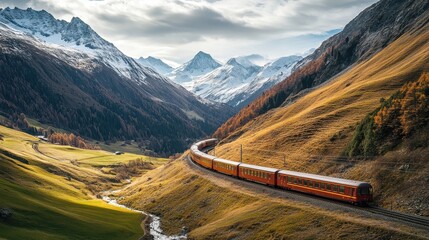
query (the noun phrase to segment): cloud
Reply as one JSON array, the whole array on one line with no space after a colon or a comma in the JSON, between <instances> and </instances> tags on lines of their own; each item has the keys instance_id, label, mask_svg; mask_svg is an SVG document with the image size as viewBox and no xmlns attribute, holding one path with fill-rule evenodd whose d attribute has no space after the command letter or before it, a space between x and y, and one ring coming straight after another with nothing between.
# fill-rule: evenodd
<instances>
[{"instance_id":1,"label":"cloud","mask_svg":"<svg viewBox=\"0 0 429 240\"><path fill-rule=\"evenodd\" d=\"M228 19L220 13L212 9L205 7L201 7L195 8L187 12L174 12L170 10L159 7L154 7L145 12L146 19L134 19L128 15L112 15L104 13L98 13L97 18L104 22L107 27L103 29L110 34L122 35L122 37L132 37L156 40L165 43L186 43L199 41L209 38L231 38L240 39L264 37L268 34L281 31L281 29L276 29L272 27L261 28L249 26L244 22L240 22Z\"/></svg>"},{"instance_id":2,"label":"cloud","mask_svg":"<svg viewBox=\"0 0 429 240\"><path fill-rule=\"evenodd\" d=\"M171 60L183 62L200 50L208 51L222 59L243 54L259 53L273 57L279 57L283 54L302 52L306 51L305 46L298 44L279 48L283 51L275 51L280 46L279 39L287 39L310 34L322 34L330 30L342 28L361 11L377 0L258 0L160 0L152 1L130 0L81 0L69 1L47 0L1 0L0 7L11 6L17 6L22 8L31 7L38 9L44 9L51 13L57 18L68 20L73 16L77 16L86 22L102 36L119 47L125 53L134 57L153 55ZM317 40L313 44L320 44ZM289 41L296 43L300 41Z\"/></svg>"}]
</instances>

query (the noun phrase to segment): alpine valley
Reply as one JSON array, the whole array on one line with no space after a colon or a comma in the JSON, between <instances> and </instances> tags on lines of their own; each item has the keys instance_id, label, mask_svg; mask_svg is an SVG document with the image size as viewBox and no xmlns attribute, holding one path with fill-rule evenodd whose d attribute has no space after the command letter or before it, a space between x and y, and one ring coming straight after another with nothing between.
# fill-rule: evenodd
<instances>
[{"instance_id":1,"label":"alpine valley","mask_svg":"<svg viewBox=\"0 0 429 240\"><path fill-rule=\"evenodd\" d=\"M140 64L135 60L125 55L112 44L101 37L76 16L69 22L56 19L46 11L37 11L30 8L25 10L6 8L0 11L0 33L1 59L0 104L1 114L7 117L21 113L44 124L67 130L88 138L100 141L135 140L144 148L162 155L183 151L185 147L195 139L208 135L231 114L231 108L226 105L214 103L197 98L179 85L153 70Z\"/></svg>"},{"instance_id":2,"label":"alpine valley","mask_svg":"<svg viewBox=\"0 0 429 240\"><path fill-rule=\"evenodd\" d=\"M44 239L143 239L181 240L186 239L299 239L387 239L392 240L429 239L429 0L308 0L284 1L168 0L146 1L89 0L67 1L45 0L0 1L0 157L0 240Z\"/></svg>"}]
</instances>

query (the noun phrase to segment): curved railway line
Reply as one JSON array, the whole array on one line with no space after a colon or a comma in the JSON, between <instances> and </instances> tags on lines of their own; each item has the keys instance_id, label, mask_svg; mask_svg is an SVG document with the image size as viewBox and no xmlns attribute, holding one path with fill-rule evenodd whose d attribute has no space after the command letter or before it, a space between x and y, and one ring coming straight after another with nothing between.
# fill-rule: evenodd
<instances>
[{"instance_id":1,"label":"curved railway line","mask_svg":"<svg viewBox=\"0 0 429 240\"><path fill-rule=\"evenodd\" d=\"M316 196L294 191L289 191L282 189L267 186L259 183L247 181L206 168L194 162L188 154L186 161L190 167L196 170L212 176L218 178L231 182L235 185L241 186L250 191L269 195L269 196L291 200L301 202L334 211L340 211L352 214L357 214L363 217L369 217L376 220L383 220L396 222L424 230L426 232L425 236L429 239L429 218L394 211L375 206L360 207L343 202ZM207 152L211 149L208 148L203 150Z\"/></svg>"}]
</instances>

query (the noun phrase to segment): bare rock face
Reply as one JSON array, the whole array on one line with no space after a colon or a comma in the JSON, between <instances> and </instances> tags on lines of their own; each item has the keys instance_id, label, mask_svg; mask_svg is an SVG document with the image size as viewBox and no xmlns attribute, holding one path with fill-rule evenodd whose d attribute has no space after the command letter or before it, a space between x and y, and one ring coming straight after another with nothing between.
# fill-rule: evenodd
<instances>
[{"instance_id":1,"label":"bare rock face","mask_svg":"<svg viewBox=\"0 0 429 240\"><path fill-rule=\"evenodd\" d=\"M261 97L257 99L235 116L226 122L214 135L218 137L224 137L257 116L265 113L271 109L276 108L292 101L302 93L331 79L354 64L368 59L407 32L411 33L420 29L427 23L427 19L429 15L429 1L425 0L406 0L402 1L394 0L381 0L363 11L354 19L346 25L342 31L323 42L322 45L311 54L297 63L292 71L292 74L267 92Z\"/></svg>"},{"instance_id":2,"label":"bare rock face","mask_svg":"<svg viewBox=\"0 0 429 240\"><path fill-rule=\"evenodd\" d=\"M429 2L425 0L408 0L404 1L388 0L383 0L376 3L363 11L354 19L345 26L344 30L325 41L315 52L297 64L297 68L304 66L309 62L324 58L324 70L314 74L311 85L317 85L327 80L353 64L367 59L397 39L403 34L413 28L417 27L417 20L425 15L429 8Z\"/></svg>"}]
</instances>

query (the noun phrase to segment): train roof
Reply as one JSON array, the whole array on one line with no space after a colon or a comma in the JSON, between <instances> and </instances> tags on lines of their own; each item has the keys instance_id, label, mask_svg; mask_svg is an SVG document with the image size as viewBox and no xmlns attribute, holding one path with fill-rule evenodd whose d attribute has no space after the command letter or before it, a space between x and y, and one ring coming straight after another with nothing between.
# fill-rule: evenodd
<instances>
[{"instance_id":1,"label":"train roof","mask_svg":"<svg viewBox=\"0 0 429 240\"><path fill-rule=\"evenodd\" d=\"M285 170L281 170L280 169L279 174L283 174L288 175L300 177L312 179L322 181L336 183L346 185L355 186L359 186L370 185L369 183L365 182L358 181L345 179L333 177L324 176L320 175L306 173L291 171Z\"/></svg>"},{"instance_id":2,"label":"train roof","mask_svg":"<svg viewBox=\"0 0 429 240\"><path fill-rule=\"evenodd\" d=\"M278 169L272 168L259 166L250 164L246 164L242 163L241 165L240 163L240 167L250 168L253 169L269 172L275 173L276 172L280 170Z\"/></svg>"},{"instance_id":3,"label":"train roof","mask_svg":"<svg viewBox=\"0 0 429 240\"><path fill-rule=\"evenodd\" d=\"M199 151L194 151L194 154L199 155L199 156L207 158L213 160L215 157L216 159L216 157L203 152L198 150Z\"/></svg>"},{"instance_id":4,"label":"train roof","mask_svg":"<svg viewBox=\"0 0 429 240\"><path fill-rule=\"evenodd\" d=\"M216 158L212 160L216 162L221 162L223 163L232 165L237 166L241 164L240 162L233 161L225 159L220 158Z\"/></svg>"}]
</instances>

